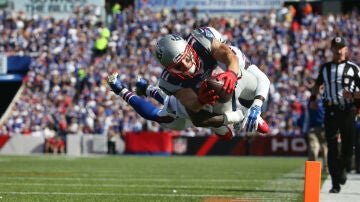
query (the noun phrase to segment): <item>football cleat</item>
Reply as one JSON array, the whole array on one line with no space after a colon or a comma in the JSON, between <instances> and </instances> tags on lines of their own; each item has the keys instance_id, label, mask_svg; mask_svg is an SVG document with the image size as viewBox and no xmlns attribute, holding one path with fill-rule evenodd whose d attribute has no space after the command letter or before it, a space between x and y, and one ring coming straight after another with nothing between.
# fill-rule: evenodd
<instances>
[{"instance_id":1,"label":"football cleat","mask_svg":"<svg viewBox=\"0 0 360 202\"><path fill-rule=\"evenodd\" d=\"M341 173L339 178L339 182L342 186L343 185L346 183L347 179L347 173L345 168Z\"/></svg>"},{"instance_id":2,"label":"football cleat","mask_svg":"<svg viewBox=\"0 0 360 202\"><path fill-rule=\"evenodd\" d=\"M125 88L123 85L117 72L115 72L111 74L107 77L107 82L111 89L115 94L119 95L122 89Z\"/></svg>"},{"instance_id":3,"label":"football cleat","mask_svg":"<svg viewBox=\"0 0 360 202\"><path fill-rule=\"evenodd\" d=\"M135 87L136 85L136 89L135 91L138 96L146 96L146 90L149 85L149 82L141 77L139 76L138 75L136 82Z\"/></svg>"},{"instance_id":4,"label":"football cleat","mask_svg":"<svg viewBox=\"0 0 360 202\"><path fill-rule=\"evenodd\" d=\"M212 128L215 134L221 139L226 140L230 140L234 137L233 130L227 126L223 126L216 128Z\"/></svg>"},{"instance_id":5,"label":"football cleat","mask_svg":"<svg viewBox=\"0 0 360 202\"><path fill-rule=\"evenodd\" d=\"M224 135L216 134L220 139L226 140L230 140L234 137L233 136L232 132L229 132Z\"/></svg>"},{"instance_id":6,"label":"football cleat","mask_svg":"<svg viewBox=\"0 0 360 202\"><path fill-rule=\"evenodd\" d=\"M329 191L329 193L339 193L341 189L340 186L338 187L332 187Z\"/></svg>"},{"instance_id":7,"label":"football cleat","mask_svg":"<svg viewBox=\"0 0 360 202\"><path fill-rule=\"evenodd\" d=\"M259 117L257 132L262 133L268 133L270 129L270 128L266 122L262 117Z\"/></svg>"}]
</instances>

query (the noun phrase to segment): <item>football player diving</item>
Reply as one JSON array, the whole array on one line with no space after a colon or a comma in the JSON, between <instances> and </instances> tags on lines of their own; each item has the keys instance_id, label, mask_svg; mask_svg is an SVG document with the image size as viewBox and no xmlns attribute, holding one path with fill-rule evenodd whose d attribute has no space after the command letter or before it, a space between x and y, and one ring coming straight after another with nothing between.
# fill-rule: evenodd
<instances>
[{"instance_id":1,"label":"football player diving","mask_svg":"<svg viewBox=\"0 0 360 202\"><path fill-rule=\"evenodd\" d=\"M260 117L261 111L261 107L267 96L270 83L266 75L262 72L254 65L247 66L247 60L240 50L234 47L229 48L227 44L221 42L221 34L211 27L203 27L194 30L189 36L187 42L182 38L176 35L167 35L159 40L156 47L156 56L158 60L165 68L161 75L159 87L169 96L164 95L160 90L156 90L149 94L156 98L160 102L164 104L164 108L157 108L150 103L144 104L146 101L138 97L128 89L124 88L116 72L108 77L108 82L111 88L114 92L122 97L142 116L147 119L157 121L164 127L175 129L184 129L193 125L197 127L211 127L217 135L221 136L225 139L231 139L233 136L233 130L227 125L237 123L246 128L247 131L255 131L259 128L260 132L267 132L268 126ZM226 103L222 103L216 102L218 98L212 90L208 91L201 85L206 78L213 75L220 64L226 70L216 74L218 80L224 80L224 90L230 93L234 93L233 99ZM250 109L238 109L239 102ZM148 93L152 90L144 90ZM140 83L136 83L138 88Z\"/></svg>"}]
</instances>

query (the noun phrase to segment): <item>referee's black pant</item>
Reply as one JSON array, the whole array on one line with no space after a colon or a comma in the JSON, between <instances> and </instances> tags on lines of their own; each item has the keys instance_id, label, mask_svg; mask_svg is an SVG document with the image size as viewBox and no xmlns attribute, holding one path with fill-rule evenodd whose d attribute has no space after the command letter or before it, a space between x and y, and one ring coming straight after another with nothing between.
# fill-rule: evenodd
<instances>
[{"instance_id":1,"label":"referee's black pant","mask_svg":"<svg viewBox=\"0 0 360 202\"><path fill-rule=\"evenodd\" d=\"M355 120L356 112L356 107L343 108L336 106L326 106L325 119L325 129L326 137L328 145L328 166L332 181L332 184L334 188L340 187L339 179L343 172L345 172L346 166L350 164L353 150L353 142L356 131L356 124ZM339 152L339 149L337 135L340 133L341 137L341 147Z\"/></svg>"},{"instance_id":2,"label":"referee's black pant","mask_svg":"<svg viewBox=\"0 0 360 202\"><path fill-rule=\"evenodd\" d=\"M356 173L359 174L360 174L360 128L357 128L355 138L355 165Z\"/></svg>"}]
</instances>

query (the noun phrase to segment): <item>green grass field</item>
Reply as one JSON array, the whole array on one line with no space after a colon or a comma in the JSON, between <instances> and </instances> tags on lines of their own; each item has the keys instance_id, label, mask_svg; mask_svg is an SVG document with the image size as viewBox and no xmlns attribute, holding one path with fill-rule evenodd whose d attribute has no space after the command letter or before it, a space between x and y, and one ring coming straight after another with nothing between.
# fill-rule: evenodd
<instances>
[{"instance_id":1,"label":"green grass field","mask_svg":"<svg viewBox=\"0 0 360 202\"><path fill-rule=\"evenodd\" d=\"M37 155L35 156L0 156L0 202L11 201L133 201L147 202L152 201L182 201L186 202L193 201L303 201L303 195L305 158L299 157L204 157L164 156L120 156L73 157L63 156Z\"/></svg>"}]
</instances>

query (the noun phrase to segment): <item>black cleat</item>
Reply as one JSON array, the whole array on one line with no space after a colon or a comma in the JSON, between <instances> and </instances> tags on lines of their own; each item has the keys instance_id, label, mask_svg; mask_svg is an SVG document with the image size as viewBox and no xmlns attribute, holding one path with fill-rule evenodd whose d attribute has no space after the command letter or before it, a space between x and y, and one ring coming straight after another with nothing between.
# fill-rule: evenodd
<instances>
[{"instance_id":1,"label":"black cleat","mask_svg":"<svg viewBox=\"0 0 360 202\"><path fill-rule=\"evenodd\" d=\"M339 186L338 188L332 187L329 191L329 193L339 193L341 188Z\"/></svg>"},{"instance_id":2,"label":"black cleat","mask_svg":"<svg viewBox=\"0 0 360 202\"><path fill-rule=\"evenodd\" d=\"M346 183L347 179L347 174L346 169L344 169L341 174L339 179L339 183L342 185L344 185Z\"/></svg>"}]
</instances>

